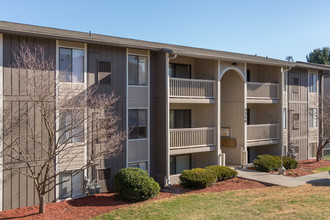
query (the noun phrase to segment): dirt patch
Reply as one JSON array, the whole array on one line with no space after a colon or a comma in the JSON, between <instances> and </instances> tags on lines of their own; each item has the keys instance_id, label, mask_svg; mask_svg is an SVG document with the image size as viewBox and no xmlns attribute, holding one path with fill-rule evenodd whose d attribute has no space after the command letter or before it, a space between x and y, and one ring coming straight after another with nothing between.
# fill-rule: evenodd
<instances>
[{"instance_id":1,"label":"dirt patch","mask_svg":"<svg viewBox=\"0 0 330 220\"><path fill-rule=\"evenodd\" d=\"M67 201L46 204L46 214L38 214L38 206L34 206L15 209L1 212L0 215L0 219L45 219L49 220L56 219L86 219L106 213L111 211L117 209L136 204L137 203L131 203L115 200L115 193L110 193L108 194L100 194ZM245 189L252 189L265 187L268 185L257 182L236 178L219 182L212 186L204 189L185 189L178 185L173 186L170 188L165 189L156 197L151 200L159 200L179 194L191 193L219 192L223 191Z\"/></svg>"}]
</instances>

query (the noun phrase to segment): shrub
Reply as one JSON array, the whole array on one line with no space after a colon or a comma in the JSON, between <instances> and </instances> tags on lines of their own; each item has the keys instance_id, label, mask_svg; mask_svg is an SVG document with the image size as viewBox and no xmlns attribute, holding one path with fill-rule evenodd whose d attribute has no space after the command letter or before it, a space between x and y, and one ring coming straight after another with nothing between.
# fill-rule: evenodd
<instances>
[{"instance_id":1,"label":"shrub","mask_svg":"<svg viewBox=\"0 0 330 220\"><path fill-rule=\"evenodd\" d=\"M253 165L260 171L267 172L277 170L281 167L281 156L263 155L258 155L256 159L253 161ZM283 157L283 165L285 169L296 169L298 166L298 164L296 160L292 158L288 157Z\"/></svg>"},{"instance_id":2,"label":"shrub","mask_svg":"<svg viewBox=\"0 0 330 220\"><path fill-rule=\"evenodd\" d=\"M233 178L237 176L237 171L234 170L228 167L216 165L212 166L209 166L204 169L207 169L213 171L217 177L217 180L220 181Z\"/></svg>"},{"instance_id":3,"label":"shrub","mask_svg":"<svg viewBox=\"0 0 330 220\"><path fill-rule=\"evenodd\" d=\"M214 184L216 182L217 178L217 177L213 171L206 169L198 168L194 168L196 169L188 170L184 170L180 176L180 180L183 187L188 188L204 188Z\"/></svg>"},{"instance_id":4,"label":"shrub","mask_svg":"<svg viewBox=\"0 0 330 220\"><path fill-rule=\"evenodd\" d=\"M280 168L281 164L281 160L279 157L275 157L271 155L267 155L267 154L265 155L258 155L256 159L253 161L253 165L257 168L257 170L264 172L267 172L277 170Z\"/></svg>"},{"instance_id":5,"label":"shrub","mask_svg":"<svg viewBox=\"0 0 330 220\"><path fill-rule=\"evenodd\" d=\"M118 172L115 176L115 187L118 194L119 199L131 201L141 201L146 200L155 196L159 193L160 187L158 183L154 181L153 177L149 177L147 172L142 170L138 168L134 168L130 167L131 168L124 168L118 171Z\"/></svg>"},{"instance_id":6,"label":"shrub","mask_svg":"<svg viewBox=\"0 0 330 220\"><path fill-rule=\"evenodd\" d=\"M285 169L296 169L298 167L298 163L295 159L288 157L283 157L283 165Z\"/></svg>"}]
</instances>

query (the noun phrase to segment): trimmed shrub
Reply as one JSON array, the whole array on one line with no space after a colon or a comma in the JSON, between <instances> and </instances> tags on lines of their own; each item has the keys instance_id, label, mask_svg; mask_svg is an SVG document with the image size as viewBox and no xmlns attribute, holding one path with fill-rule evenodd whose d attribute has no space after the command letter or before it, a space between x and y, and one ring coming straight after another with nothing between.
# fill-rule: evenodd
<instances>
[{"instance_id":1,"label":"trimmed shrub","mask_svg":"<svg viewBox=\"0 0 330 220\"><path fill-rule=\"evenodd\" d=\"M258 170L263 172L276 171L281 167L281 156L265 155L258 155L256 159L253 162L253 164L257 169ZM283 157L283 165L285 169L296 169L298 166L298 164L296 160L292 158L288 157Z\"/></svg>"},{"instance_id":2,"label":"trimmed shrub","mask_svg":"<svg viewBox=\"0 0 330 220\"><path fill-rule=\"evenodd\" d=\"M295 159L288 157L283 157L283 165L285 169L296 169L298 167L298 163Z\"/></svg>"},{"instance_id":3,"label":"trimmed shrub","mask_svg":"<svg viewBox=\"0 0 330 220\"><path fill-rule=\"evenodd\" d=\"M204 188L214 184L216 182L217 178L217 177L213 171L206 169L198 168L194 168L196 169L188 170L184 170L180 176L181 185L186 188Z\"/></svg>"},{"instance_id":4,"label":"trimmed shrub","mask_svg":"<svg viewBox=\"0 0 330 220\"><path fill-rule=\"evenodd\" d=\"M232 169L228 167L217 165L213 165L215 166L209 166L204 169L207 169L212 171L216 174L217 178L217 181L220 181L229 179L233 178L237 176L237 171Z\"/></svg>"},{"instance_id":5,"label":"trimmed shrub","mask_svg":"<svg viewBox=\"0 0 330 220\"><path fill-rule=\"evenodd\" d=\"M124 168L118 171L118 172L115 176L115 187L118 194L119 199L123 200L134 201L141 201L149 199L156 196L160 192L160 187L158 183L154 181L153 177L149 177L147 172L142 170L138 168L128 167L130 168Z\"/></svg>"},{"instance_id":6,"label":"trimmed shrub","mask_svg":"<svg viewBox=\"0 0 330 220\"><path fill-rule=\"evenodd\" d=\"M253 161L253 165L257 168L258 171L267 172L271 171L275 171L279 169L281 165L281 159L277 157L271 156L273 155L269 155L265 154L267 155L258 155L256 159Z\"/></svg>"}]
</instances>

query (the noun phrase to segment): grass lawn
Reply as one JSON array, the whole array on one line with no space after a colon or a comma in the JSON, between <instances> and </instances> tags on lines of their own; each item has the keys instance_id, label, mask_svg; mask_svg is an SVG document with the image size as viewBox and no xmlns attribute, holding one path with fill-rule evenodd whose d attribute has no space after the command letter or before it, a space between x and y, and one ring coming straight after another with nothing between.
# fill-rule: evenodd
<instances>
[{"instance_id":1,"label":"grass lawn","mask_svg":"<svg viewBox=\"0 0 330 220\"><path fill-rule=\"evenodd\" d=\"M294 188L276 187L271 187L248 190L229 191L216 193L184 194L161 200L152 201L116 210L107 214L98 217L97 219L240 219L328 219L330 215L330 211L329 207L330 201L330 186L317 186L306 185Z\"/></svg>"},{"instance_id":2,"label":"grass lawn","mask_svg":"<svg viewBox=\"0 0 330 220\"><path fill-rule=\"evenodd\" d=\"M330 160L330 155L326 155L325 154L324 159L329 160Z\"/></svg>"},{"instance_id":3,"label":"grass lawn","mask_svg":"<svg viewBox=\"0 0 330 220\"><path fill-rule=\"evenodd\" d=\"M330 170L330 167L321 167L323 168L319 168L314 171L318 172L325 172Z\"/></svg>"}]
</instances>

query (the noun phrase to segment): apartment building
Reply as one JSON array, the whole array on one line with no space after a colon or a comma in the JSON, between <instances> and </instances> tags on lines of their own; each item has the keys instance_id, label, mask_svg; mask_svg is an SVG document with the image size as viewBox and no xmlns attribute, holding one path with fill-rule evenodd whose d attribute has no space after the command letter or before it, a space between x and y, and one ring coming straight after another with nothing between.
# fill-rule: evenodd
<instances>
[{"instance_id":1,"label":"apartment building","mask_svg":"<svg viewBox=\"0 0 330 220\"><path fill-rule=\"evenodd\" d=\"M0 104L1 117L4 106L18 106L25 101L24 94L20 89L20 81L12 67L13 53L22 42L41 45L47 53L56 59L56 68L53 74L58 74L62 66L69 62L78 70L76 77L69 77L63 83L65 87L77 86L83 91L97 82L101 84L102 91L106 93L113 91L119 96L117 110L121 117L121 128L127 132L124 150L115 158L99 160L96 168L86 170L48 193L47 202L52 202L84 195L83 182L84 176L101 180L102 192L113 191L113 179L118 169L125 167L138 167L147 171L162 186L178 183L178 177L183 170L217 164L223 165L244 166L260 154L285 154L291 142L299 153L299 160L313 157L314 144L318 141L318 124L313 120L308 121L318 107L319 82L322 75L330 70L327 66L299 63L293 63L264 57L136 40L14 23L0 21ZM38 203L33 183L25 176L0 168L0 209L3 210L32 205ZM84 146L84 153L68 166L58 165L63 179L71 177L69 173L85 163L85 158L92 154L93 150L102 147L96 143ZM69 54L75 57L74 61L64 59ZM35 115L36 129L43 129L37 124L39 119ZM20 168L25 169L21 164L11 164Z\"/></svg>"}]
</instances>

